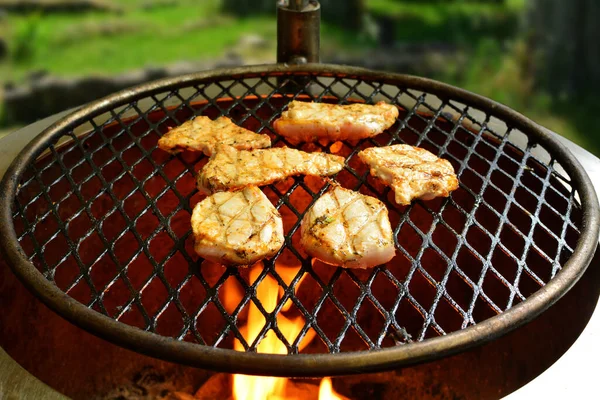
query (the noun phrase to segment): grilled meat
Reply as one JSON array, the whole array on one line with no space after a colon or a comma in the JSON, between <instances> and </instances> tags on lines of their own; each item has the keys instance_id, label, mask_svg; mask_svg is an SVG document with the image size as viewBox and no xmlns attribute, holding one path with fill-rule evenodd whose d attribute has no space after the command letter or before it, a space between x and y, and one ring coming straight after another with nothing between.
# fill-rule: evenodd
<instances>
[{"instance_id":1,"label":"grilled meat","mask_svg":"<svg viewBox=\"0 0 600 400\"><path fill-rule=\"evenodd\" d=\"M458 188L458 181L453 168L449 161L441 159L424 149L407 145L392 145L394 146L368 148L358 153L360 159L370 167L370 173L392 188L395 194L395 200L398 204L407 205L414 199L430 200L436 197L448 197L450 193Z\"/></svg>"},{"instance_id":2,"label":"grilled meat","mask_svg":"<svg viewBox=\"0 0 600 400\"><path fill-rule=\"evenodd\" d=\"M263 186L286 178L290 176L299 175L329 176L339 172L344 166L344 157L321 153L310 153L288 148L274 148L249 151L240 151L230 146L220 146L200 172L198 176L198 187L201 192L208 193L242 188L249 185Z\"/></svg>"},{"instance_id":3,"label":"grilled meat","mask_svg":"<svg viewBox=\"0 0 600 400\"><path fill-rule=\"evenodd\" d=\"M195 239L195 251L203 258L226 265L250 265L264 258L272 256L280 249L284 242L283 224L279 213L260 189L254 186L249 186L240 191L215 193L197 204L193 211L191 223Z\"/></svg>"},{"instance_id":4,"label":"grilled meat","mask_svg":"<svg viewBox=\"0 0 600 400\"><path fill-rule=\"evenodd\" d=\"M219 144L226 144L238 149L250 150L250 149L270 147L271 143L269 136L264 134L258 134L243 128L235 124L227 117L220 117L213 121L209 118L204 116L199 116L191 120L186 122L180 126L172 129L160 138L158 142L158 147L166 151L174 154L184 150L200 151L209 156L213 154L215 147Z\"/></svg>"},{"instance_id":5,"label":"grilled meat","mask_svg":"<svg viewBox=\"0 0 600 400\"><path fill-rule=\"evenodd\" d=\"M394 257L395 253L394 241L387 210L384 204L375 198L335 185L317 200L302 220L301 231L301 243L308 254L326 263L341 266L347 268L367 268L386 263Z\"/></svg>"},{"instance_id":6,"label":"grilled meat","mask_svg":"<svg viewBox=\"0 0 600 400\"><path fill-rule=\"evenodd\" d=\"M354 140L376 136L384 131L394 124L399 114L398 107L382 102L372 105L363 104L337 105L296 101L292 101L289 105L287 111L283 112L281 118L275 121L273 126L278 133L287 138L293 143L306 142L325 141Z\"/></svg>"}]
</instances>

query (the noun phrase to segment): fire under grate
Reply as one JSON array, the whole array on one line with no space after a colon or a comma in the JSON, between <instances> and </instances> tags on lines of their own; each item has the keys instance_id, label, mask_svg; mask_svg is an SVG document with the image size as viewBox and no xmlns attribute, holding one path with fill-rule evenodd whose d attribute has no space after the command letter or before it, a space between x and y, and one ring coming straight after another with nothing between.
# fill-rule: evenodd
<instances>
[{"instance_id":1,"label":"fire under grate","mask_svg":"<svg viewBox=\"0 0 600 400\"><path fill-rule=\"evenodd\" d=\"M103 337L136 350L173 361L231 371L277 375L319 375L374 370L436 358L491 339L533 318L565 293L586 268L597 241L597 200L574 158L523 117L492 102L448 86L418 78L328 66L290 67L250 67L202 74L144 85L83 108L43 133L11 167L12 179L4 179L2 204L10 210L9 234L17 240L3 244L16 272L42 300L71 321ZM273 131L272 124L292 99L343 104L384 101L398 105L401 114L395 125L379 136L354 143L305 144L296 148L307 151L320 151L346 156L346 168L334 178L344 186L381 199L387 205L396 240L397 256L386 265L363 271L335 268L310 259L298 244L303 213L330 186L325 179L298 176L262 189L283 215L286 244L252 280L247 268L226 268L201 260L194 252L190 221L192 207L204 197L195 189L195 176L208 158L188 151L172 156L156 148L158 138L168 130L197 115L226 116L247 129L271 135L274 146L293 146ZM391 192L371 177L356 155L363 148L403 143L422 147L452 162L461 185L449 198L398 206ZM271 330L285 346L289 357L257 355L257 346ZM277 305L268 311L256 297L257 289L269 279L278 283ZM250 304L259 309L265 321L255 341L243 333ZM287 338L278 325L279 314L302 318L304 324L294 339ZM245 352L232 352L234 339L240 341ZM564 270L570 282L553 279ZM239 293L235 301L224 296L227 291ZM309 344L301 343L309 336L315 337Z\"/></svg>"}]
</instances>

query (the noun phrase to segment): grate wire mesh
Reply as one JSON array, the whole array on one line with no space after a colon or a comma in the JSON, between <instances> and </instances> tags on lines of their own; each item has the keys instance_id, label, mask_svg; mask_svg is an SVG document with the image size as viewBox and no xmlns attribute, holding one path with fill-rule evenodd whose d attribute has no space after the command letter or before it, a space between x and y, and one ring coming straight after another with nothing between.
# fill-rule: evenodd
<instances>
[{"instance_id":1,"label":"grate wire mesh","mask_svg":"<svg viewBox=\"0 0 600 400\"><path fill-rule=\"evenodd\" d=\"M576 188L559 161L540 143L486 111L463 103L460 99L440 96L387 80L316 72L219 77L141 96L128 103L91 114L85 120L58 133L22 176L14 199L13 220L19 244L40 273L63 292L89 308L122 323L180 341L227 349L237 340L247 352L253 352L271 329L290 353L338 353L394 347L460 331L509 310L546 285L573 254L580 234L582 212ZM195 256L189 219L194 205L203 198L195 188L195 175L207 161L205 156L187 152L172 156L155 147L159 136L196 115L228 116L237 124L272 137L274 146L294 146L273 131L272 123L291 100L339 103L386 101L398 105L401 112L397 123L382 135L355 143L303 144L301 150L335 153L347 157L346 168L335 177L344 186L379 198L388 206L398 253L390 263L366 271L346 270L324 265L308 257L297 243L302 215L329 186L328 180L299 176L262 188L283 216L286 233L285 245L272 260L266 260L258 278L251 282L246 269L218 267ZM373 179L356 155L362 148L400 143L422 147L452 162L461 186L449 198L398 206L388 188ZM281 289L275 308L269 311L256 297L257 288L271 278ZM265 320L257 338L251 342L242 330L251 303L259 310ZM296 338L286 338L278 323L279 314L301 316L304 323ZM223 295L232 286L242 293L233 307ZM300 346L311 330L317 336L302 352Z\"/></svg>"}]
</instances>

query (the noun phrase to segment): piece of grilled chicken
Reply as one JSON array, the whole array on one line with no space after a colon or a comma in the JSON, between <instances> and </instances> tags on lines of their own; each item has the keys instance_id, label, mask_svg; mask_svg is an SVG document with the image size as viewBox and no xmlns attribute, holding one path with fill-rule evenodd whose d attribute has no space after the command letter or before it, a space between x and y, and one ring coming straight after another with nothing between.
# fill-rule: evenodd
<instances>
[{"instance_id":1,"label":"piece of grilled chicken","mask_svg":"<svg viewBox=\"0 0 600 400\"><path fill-rule=\"evenodd\" d=\"M395 194L395 200L398 204L407 205L414 199L430 200L436 197L448 197L450 193L458 188L458 180L450 162L435 155L424 149L408 145L393 145L385 147L374 147L363 150L358 153L360 159L370 167L370 173L392 188Z\"/></svg>"},{"instance_id":2,"label":"piece of grilled chicken","mask_svg":"<svg viewBox=\"0 0 600 400\"><path fill-rule=\"evenodd\" d=\"M258 134L241 127L232 122L228 117L219 117L215 121L205 116L199 116L191 120L186 122L180 126L173 128L159 139L158 146L161 149L174 154L184 150L199 151L208 156L213 154L216 146L220 144L227 144L241 150L248 150L258 148L265 148L270 147L271 143L270 137L265 134Z\"/></svg>"},{"instance_id":3,"label":"piece of grilled chicken","mask_svg":"<svg viewBox=\"0 0 600 400\"><path fill-rule=\"evenodd\" d=\"M340 171L344 166L345 158L324 153L309 153L285 147L253 150L254 151L240 151L230 146L219 146L216 151L198 175L198 187L201 192L206 193L238 189L250 185L263 186L296 175L330 176Z\"/></svg>"},{"instance_id":4,"label":"piece of grilled chicken","mask_svg":"<svg viewBox=\"0 0 600 400\"><path fill-rule=\"evenodd\" d=\"M337 105L322 103L292 101L279 119L274 122L274 129L281 135L289 139L291 143L312 142L324 140L328 142L343 140L357 140L378 135L393 125L399 114L398 107L382 102L372 105L363 104Z\"/></svg>"},{"instance_id":5,"label":"piece of grilled chicken","mask_svg":"<svg viewBox=\"0 0 600 400\"><path fill-rule=\"evenodd\" d=\"M281 216L263 192L255 186L249 186L240 191L215 193L198 203L194 208L191 219L191 223L195 239L195 251L205 259L226 265L250 265L262 259L273 256L281 247L284 242L283 226Z\"/></svg>"},{"instance_id":6,"label":"piece of grilled chicken","mask_svg":"<svg viewBox=\"0 0 600 400\"><path fill-rule=\"evenodd\" d=\"M308 254L326 263L347 268L368 268L386 263L395 256L395 246L387 209L383 203L376 198L334 185L324 195L319 198L304 216L301 226L301 244Z\"/></svg>"}]
</instances>

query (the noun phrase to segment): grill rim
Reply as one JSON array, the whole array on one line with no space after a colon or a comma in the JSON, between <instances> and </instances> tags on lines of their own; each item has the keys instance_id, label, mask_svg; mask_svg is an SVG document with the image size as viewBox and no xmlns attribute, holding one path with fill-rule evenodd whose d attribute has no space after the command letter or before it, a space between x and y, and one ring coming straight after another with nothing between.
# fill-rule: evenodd
<instances>
[{"instance_id":1,"label":"grill rim","mask_svg":"<svg viewBox=\"0 0 600 400\"><path fill-rule=\"evenodd\" d=\"M582 166L567 148L542 127L519 113L497 102L456 87L436 81L411 75L374 71L361 68L322 64L291 66L284 64L264 65L217 69L154 81L121 91L84 106L64 117L43 131L22 150L7 170L0 185L0 245L13 272L30 291L47 306L70 322L93 334L126 348L150 356L177 363L219 371L257 375L313 377L373 372L411 365L448 356L493 340L532 320L559 300L581 277L590 263L597 246L600 228L600 207L591 181ZM135 99L212 80L284 75L289 73L298 75L302 73L371 80L399 85L464 102L506 122L544 146L560 163L572 179L572 186L578 191L583 211L581 233L572 255L552 280L517 306L473 326L443 336L390 348L333 354L309 354L283 355L248 353L179 341L130 326L90 309L63 292L44 277L27 258L20 245L12 222L13 206L19 182L28 164L67 131L94 116L129 103Z\"/></svg>"}]
</instances>

